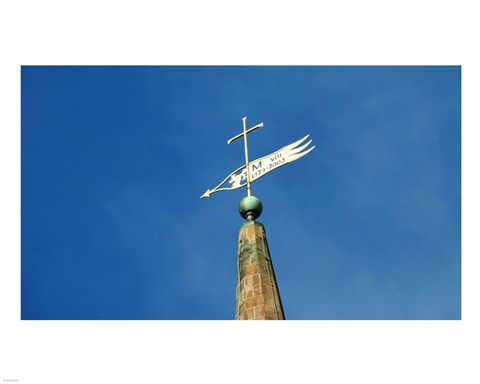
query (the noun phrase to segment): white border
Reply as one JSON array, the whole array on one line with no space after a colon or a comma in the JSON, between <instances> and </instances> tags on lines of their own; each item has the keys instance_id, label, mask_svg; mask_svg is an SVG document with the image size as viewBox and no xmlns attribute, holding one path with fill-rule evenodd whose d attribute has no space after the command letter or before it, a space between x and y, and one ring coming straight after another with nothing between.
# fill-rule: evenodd
<instances>
[{"instance_id":1,"label":"white border","mask_svg":"<svg viewBox=\"0 0 480 384\"><path fill-rule=\"evenodd\" d=\"M0 33L2 37L0 139L0 174L2 178L1 206L0 311L1 320L0 380L18 379L20 383L186 383L190 382L241 383L280 379L292 382L375 383L480 382L473 349L478 343L479 334L477 225L474 220L478 215L478 107L476 92L479 88L477 49L478 24L474 4L460 1L452 2L405 1L396 3L375 1L341 1L325 6L306 2L253 2L229 3L220 1L118 2L97 0L74 3L47 1L4 2L0 7ZM34 64L311 64L320 65L361 64L392 65L427 64L462 65L463 100L462 149L463 172L462 177L462 279L463 301L462 321L295 321L275 323L247 323L221 321L176 322L54 321L20 322L20 216L20 66Z\"/></svg>"}]
</instances>

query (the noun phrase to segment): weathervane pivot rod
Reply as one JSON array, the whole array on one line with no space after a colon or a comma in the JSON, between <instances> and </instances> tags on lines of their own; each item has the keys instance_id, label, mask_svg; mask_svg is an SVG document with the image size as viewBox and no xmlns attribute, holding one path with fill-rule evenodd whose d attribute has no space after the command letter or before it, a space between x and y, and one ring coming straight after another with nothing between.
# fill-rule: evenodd
<instances>
[{"instance_id":1,"label":"weathervane pivot rod","mask_svg":"<svg viewBox=\"0 0 480 384\"><path fill-rule=\"evenodd\" d=\"M227 141L227 145L238 139L242 137L244 138L245 157L247 178L247 192L248 196L251 196L251 186L250 169L249 165L248 146L248 140L247 135L257 129L263 127L263 122L247 130L247 122L246 124L247 117L243 117L243 132L235 136Z\"/></svg>"}]
</instances>

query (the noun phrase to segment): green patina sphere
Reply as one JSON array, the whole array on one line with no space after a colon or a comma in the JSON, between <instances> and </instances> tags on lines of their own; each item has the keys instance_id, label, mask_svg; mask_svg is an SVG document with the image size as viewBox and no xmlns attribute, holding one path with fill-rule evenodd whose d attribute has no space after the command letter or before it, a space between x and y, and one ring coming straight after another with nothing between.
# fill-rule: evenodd
<instances>
[{"instance_id":1,"label":"green patina sphere","mask_svg":"<svg viewBox=\"0 0 480 384\"><path fill-rule=\"evenodd\" d=\"M239 212L241 216L247 220L253 220L257 218L261 215L263 208L261 201L257 197L253 196L247 196L242 199L239 204Z\"/></svg>"}]
</instances>

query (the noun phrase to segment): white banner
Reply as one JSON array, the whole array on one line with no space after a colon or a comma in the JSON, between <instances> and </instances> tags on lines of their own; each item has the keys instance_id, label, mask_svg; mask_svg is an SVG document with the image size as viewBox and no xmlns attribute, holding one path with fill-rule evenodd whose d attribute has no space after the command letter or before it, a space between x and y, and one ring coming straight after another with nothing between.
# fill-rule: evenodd
<instances>
[{"instance_id":1,"label":"white banner","mask_svg":"<svg viewBox=\"0 0 480 384\"><path fill-rule=\"evenodd\" d=\"M304 138L286 146L267 156L249 162L250 180L251 183L257 180L266 174L284 165L294 161L304 156L313 150L316 146L313 146L306 151L302 152L312 141L311 139L305 144L299 147L310 135L306 135ZM224 179L221 183L211 190L209 189L200 197L202 198L208 197L213 193L222 191L238 189L247 185L247 177L246 166L244 165L234 171Z\"/></svg>"}]
</instances>

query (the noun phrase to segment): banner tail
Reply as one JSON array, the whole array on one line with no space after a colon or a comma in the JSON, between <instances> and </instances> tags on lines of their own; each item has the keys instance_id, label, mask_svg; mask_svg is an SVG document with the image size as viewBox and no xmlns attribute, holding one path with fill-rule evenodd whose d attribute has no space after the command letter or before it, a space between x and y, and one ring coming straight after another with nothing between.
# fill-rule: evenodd
<instances>
[{"instance_id":1,"label":"banner tail","mask_svg":"<svg viewBox=\"0 0 480 384\"><path fill-rule=\"evenodd\" d=\"M313 147L312 147L306 151L301 153L293 154L292 156L288 156L287 161L290 162L294 161L304 156L312 151L315 147L314 145Z\"/></svg>"},{"instance_id":2,"label":"banner tail","mask_svg":"<svg viewBox=\"0 0 480 384\"><path fill-rule=\"evenodd\" d=\"M286 146L279 150L279 151L288 150L292 149L296 147L306 140L309 136L309 134L308 133L305 137L293 143Z\"/></svg>"},{"instance_id":3,"label":"banner tail","mask_svg":"<svg viewBox=\"0 0 480 384\"><path fill-rule=\"evenodd\" d=\"M310 144L311 144L312 140L309 141L305 144L300 147L292 149L293 150L289 151L289 155L290 154L294 155L292 154L298 153L302 151L304 149Z\"/></svg>"}]
</instances>

